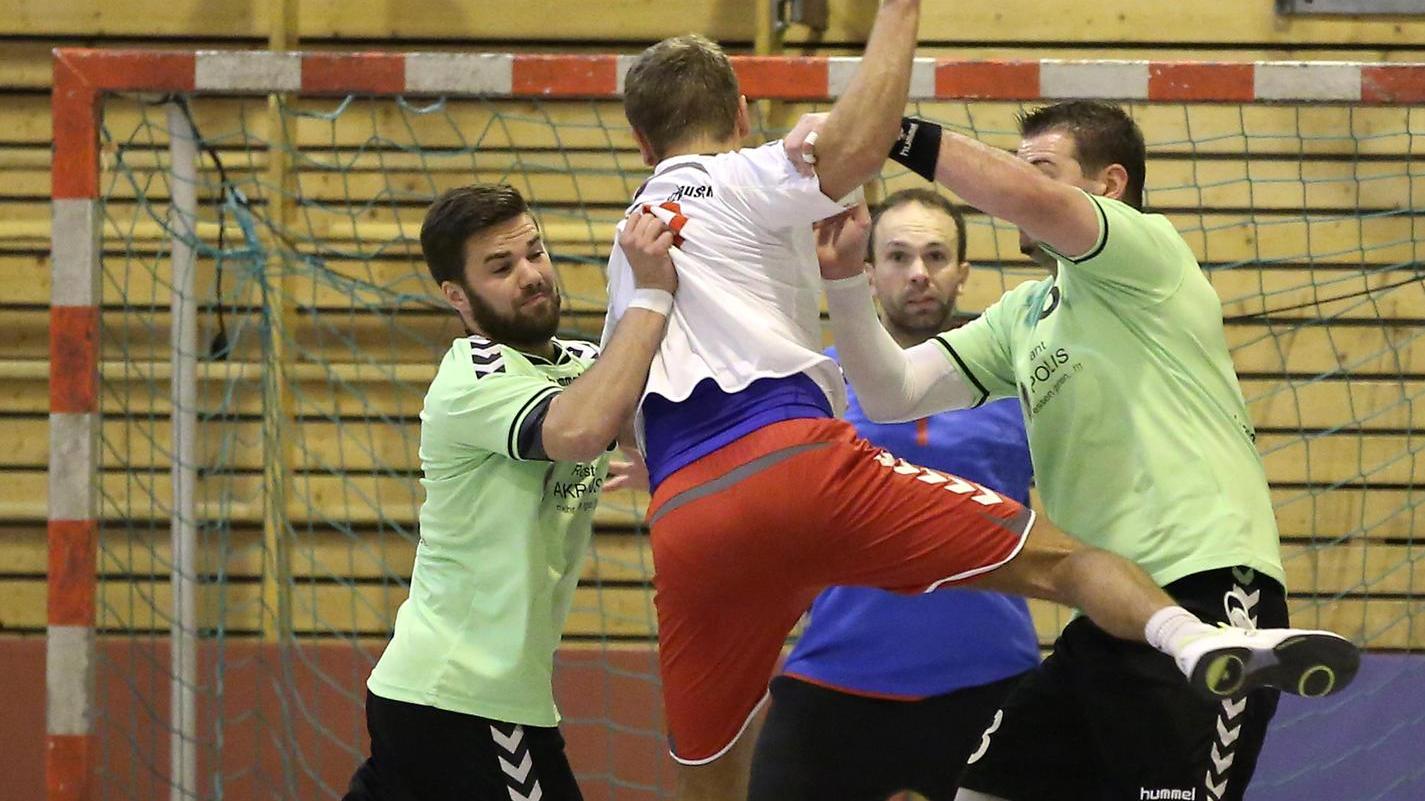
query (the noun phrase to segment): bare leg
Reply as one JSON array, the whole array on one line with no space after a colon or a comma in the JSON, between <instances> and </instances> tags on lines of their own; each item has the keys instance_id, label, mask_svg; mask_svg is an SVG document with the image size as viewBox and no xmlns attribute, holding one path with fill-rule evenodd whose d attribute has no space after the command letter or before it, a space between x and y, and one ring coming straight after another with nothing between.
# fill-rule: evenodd
<instances>
[{"instance_id":1,"label":"bare leg","mask_svg":"<svg viewBox=\"0 0 1425 801\"><path fill-rule=\"evenodd\" d=\"M1006 565L968 584L976 588L994 590L1049 600L1081 610L1101 628L1120 639L1145 641L1145 628L1153 613L1176 604L1138 565L1110 552L1087 546L1069 537L1041 515L1037 520L1020 554Z\"/></svg>"},{"instance_id":2,"label":"bare leg","mask_svg":"<svg viewBox=\"0 0 1425 801\"><path fill-rule=\"evenodd\" d=\"M678 764L676 776L675 801L742 801L747 798L751 764L755 746L765 715L765 704L729 751L706 765L693 766Z\"/></svg>"}]
</instances>

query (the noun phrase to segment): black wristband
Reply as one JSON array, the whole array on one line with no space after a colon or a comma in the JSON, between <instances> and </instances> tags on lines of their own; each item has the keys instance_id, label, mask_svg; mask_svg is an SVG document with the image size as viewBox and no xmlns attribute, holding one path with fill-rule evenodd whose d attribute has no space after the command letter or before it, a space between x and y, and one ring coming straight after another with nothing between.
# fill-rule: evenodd
<instances>
[{"instance_id":1,"label":"black wristband","mask_svg":"<svg viewBox=\"0 0 1425 801\"><path fill-rule=\"evenodd\" d=\"M901 123L901 131L890 151L889 158L907 167L927 180L934 182L942 135L942 126L933 122L914 117L903 117Z\"/></svg>"}]
</instances>

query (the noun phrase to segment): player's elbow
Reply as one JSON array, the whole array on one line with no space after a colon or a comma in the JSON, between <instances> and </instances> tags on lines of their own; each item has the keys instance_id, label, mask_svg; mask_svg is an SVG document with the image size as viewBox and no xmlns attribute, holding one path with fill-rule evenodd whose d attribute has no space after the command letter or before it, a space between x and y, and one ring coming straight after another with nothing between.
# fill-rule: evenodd
<instances>
[{"instance_id":1,"label":"player's elbow","mask_svg":"<svg viewBox=\"0 0 1425 801\"><path fill-rule=\"evenodd\" d=\"M826 167L818 166L818 179L823 194L834 200L840 200L875 177L885 160L879 157L850 156L840 160L829 159Z\"/></svg>"},{"instance_id":2,"label":"player's elbow","mask_svg":"<svg viewBox=\"0 0 1425 801\"><path fill-rule=\"evenodd\" d=\"M1037 238L1060 229L1073 217L1074 204L1082 200L1082 193L1075 187L1057 182L1035 172L1034 179L1008 187L996 198L999 208L993 210L985 209L988 213L1021 227Z\"/></svg>"},{"instance_id":3,"label":"player's elbow","mask_svg":"<svg viewBox=\"0 0 1425 801\"><path fill-rule=\"evenodd\" d=\"M868 135L854 136L838 136L829 129L818 143L817 154L817 170L819 182L823 193L832 199L840 199L876 177L881 170L894 137L894 129L889 137Z\"/></svg>"},{"instance_id":4,"label":"player's elbow","mask_svg":"<svg viewBox=\"0 0 1425 801\"><path fill-rule=\"evenodd\" d=\"M569 390L555 395L540 425L540 435L544 452L548 458L557 461L591 461L606 451L617 437L625 415L606 404Z\"/></svg>"},{"instance_id":5,"label":"player's elbow","mask_svg":"<svg viewBox=\"0 0 1425 801\"><path fill-rule=\"evenodd\" d=\"M547 456L554 461L565 461L588 462L595 460L607 450L616 437L614 430L605 431L599 426L571 427L556 434L545 430L544 449Z\"/></svg>"},{"instance_id":6,"label":"player's elbow","mask_svg":"<svg viewBox=\"0 0 1425 801\"><path fill-rule=\"evenodd\" d=\"M916 418L908 405L894 399L880 397L873 393L869 395L861 393L858 398L862 411L870 421L877 423L899 423Z\"/></svg>"},{"instance_id":7,"label":"player's elbow","mask_svg":"<svg viewBox=\"0 0 1425 801\"><path fill-rule=\"evenodd\" d=\"M998 217L1021 226L1033 227L1035 223L1052 217L1062 210L1062 195L1053 181L1046 178L1042 180L1033 180L1008 188L999 195Z\"/></svg>"}]
</instances>

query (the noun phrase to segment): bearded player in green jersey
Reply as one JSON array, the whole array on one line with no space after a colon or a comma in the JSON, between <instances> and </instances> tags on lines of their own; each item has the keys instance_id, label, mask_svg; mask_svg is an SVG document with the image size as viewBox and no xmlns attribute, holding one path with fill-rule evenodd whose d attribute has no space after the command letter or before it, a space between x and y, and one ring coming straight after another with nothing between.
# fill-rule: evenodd
<instances>
[{"instance_id":1,"label":"bearded player in green jersey","mask_svg":"<svg viewBox=\"0 0 1425 801\"><path fill-rule=\"evenodd\" d=\"M477 185L447 191L430 207L421 229L421 247L432 276L469 333L453 342L429 388L421 415L420 456L426 493L409 599L399 609L393 638L368 680L367 713L372 755L353 776L347 800L399 799L403 801L574 801L581 796L564 751L552 689L553 658L580 574L599 494L627 474L606 481L611 447L638 400L663 332L677 282L669 251L674 236L654 216L635 214L623 226L618 243L631 263L638 289L631 313L623 317L602 355L593 344L554 338L560 320L560 295L539 228L518 192L505 185Z\"/></svg>"},{"instance_id":2,"label":"bearded player in green jersey","mask_svg":"<svg viewBox=\"0 0 1425 801\"><path fill-rule=\"evenodd\" d=\"M847 258L822 258L828 301L842 364L869 415L880 420L902 420L996 397L1020 398L1039 487L1047 514L1073 536L1138 562L1180 604L1149 621L1149 641L1187 630L1197 617L1231 626L1213 635L1198 634L1173 657L1140 643L1116 639L1082 616L1067 625L1050 656L1015 688L985 733L962 782L958 801L1175 798L1242 799L1277 701L1276 687L1310 697L1340 690L1355 674L1359 654L1348 642L1328 633L1288 629L1284 579L1267 479L1225 341L1220 303L1186 243L1165 217L1141 211L1146 167L1143 134L1121 108L1074 100L1024 114L1017 158L926 121L908 117L890 157L949 188L971 205L1020 227L1022 250L1051 269L1052 277L1011 290L974 322L903 351L879 325L862 271L865 219L855 219L822 236ZM789 157L810 163L818 119L810 118L787 138ZM1220 698L1205 699L1180 680L1180 671L1202 677ZM1240 645L1215 657L1198 659L1209 640L1225 637Z\"/></svg>"}]
</instances>

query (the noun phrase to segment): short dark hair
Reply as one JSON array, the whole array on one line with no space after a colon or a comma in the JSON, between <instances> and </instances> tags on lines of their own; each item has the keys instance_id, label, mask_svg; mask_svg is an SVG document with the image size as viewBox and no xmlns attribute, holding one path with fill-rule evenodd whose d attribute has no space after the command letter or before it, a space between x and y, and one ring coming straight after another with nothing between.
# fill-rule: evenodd
<instances>
[{"instance_id":1,"label":"short dark hair","mask_svg":"<svg viewBox=\"0 0 1425 801\"><path fill-rule=\"evenodd\" d=\"M451 189L440 195L427 211L420 230L421 250L431 275L438 285L446 281L464 284L465 245L471 237L493 226L528 212L528 205L519 192L508 184L476 184Z\"/></svg>"},{"instance_id":2,"label":"short dark hair","mask_svg":"<svg viewBox=\"0 0 1425 801\"><path fill-rule=\"evenodd\" d=\"M1079 163L1086 172L1100 170L1112 164L1124 166L1128 178L1123 201L1136 209L1142 209L1146 167L1146 150L1142 131L1122 108L1113 104L1095 101L1073 100L1045 106L1019 116L1019 126L1022 137L1028 137L1058 129L1066 130L1074 139Z\"/></svg>"},{"instance_id":3,"label":"short dark hair","mask_svg":"<svg viewBox=\"0 0 1425 801\"><path fill-rule=\"evenodd\" d=\"M735 132L740 93L738 82L729 59L716 42L696 34L667 38L648 48L637 57L625 76L624 108L629 124L647 139L656 157L661 159L673 146L704 134L723 140Z\"/></svg>"},{"instance_id":4,"label":"short dark hair","mask_svg":"<svg viewBox=\"0 0 1425 801\"><path fill-rule=\"evenodd\" d=\"M967 254L966 227L963 213L944 196L932 190L921 188L910 188L897 191L888 196L877 206L872 215L871 234L868 240L868 260L874 262L875 235L882 216L890 210L914 203L942 212L950 217L954 223L957 236L957 264L965 262Z\"/></svg>"}]
</instances>

